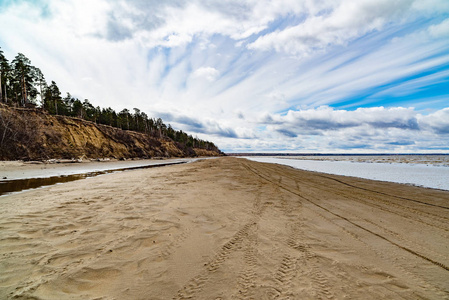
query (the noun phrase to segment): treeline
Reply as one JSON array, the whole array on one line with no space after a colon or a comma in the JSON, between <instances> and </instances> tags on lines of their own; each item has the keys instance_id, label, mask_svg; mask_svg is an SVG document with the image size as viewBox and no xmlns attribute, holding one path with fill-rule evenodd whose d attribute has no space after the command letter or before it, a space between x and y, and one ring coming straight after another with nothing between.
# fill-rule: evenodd
<instances>
[{"instance_id":1,"label":"treeline","mask_svg":"<svg viewBox=\"0 0 449 300\"><path fill-rule=\"evenodd\" d=\"M194 137L180 130L175 130L169 125L164 124L161 118L150 118L146 113L142 112L138 108L134 108L132 112L127 109L123 109L118 113L111 108L102 108L93 106L87 98L82 101L76 98L72 97L70 93L63 97L56 83L53 80L49 85L40 69L31 65L31 61L24 55L20 53L9 63L0 47L0 102L10 106L35 107L39 107L53 115L61 115L79 118L99 124L107 125L125 130L141 132L159 138L167 137L187 147L198 148L219 152L219 149L211 142L202 140Z\"/></svg>"}]
</instances>

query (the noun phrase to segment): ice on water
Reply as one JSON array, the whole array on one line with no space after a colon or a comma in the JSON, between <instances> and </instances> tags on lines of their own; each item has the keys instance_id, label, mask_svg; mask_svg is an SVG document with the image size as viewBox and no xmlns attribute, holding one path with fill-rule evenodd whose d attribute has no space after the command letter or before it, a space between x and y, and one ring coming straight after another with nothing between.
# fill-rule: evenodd
<instances>
[{"instance_id":1,"label":"ice on water","mask_svg":"<svg viewBox=\"0 0 449 300\"><path fill-rule=\"evenodd\" d=\"M287 165L295 168L332 174L357 177L368 179L408 184L438 189L449 190L449 155L413 155L371 156L343 156L309 156L267 157L246 157L255 161Z\"/></svg>"}]
</instances>

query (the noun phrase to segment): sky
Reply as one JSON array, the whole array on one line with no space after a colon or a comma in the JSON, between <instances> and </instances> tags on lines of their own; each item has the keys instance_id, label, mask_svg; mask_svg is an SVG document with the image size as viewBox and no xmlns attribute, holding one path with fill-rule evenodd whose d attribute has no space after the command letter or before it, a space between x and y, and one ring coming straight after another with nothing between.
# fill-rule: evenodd
<instances>
[{"instance_id":1,"label":"sky","mask_svg":"<svg viewBox=\"0 0 449 300\"><path fill-rule=\"evenodd\" d=\"M224 152L359 153L449 153L449 0L190 0L127 0L0 0L0 46L10 62L19 51L29 58L32 64L40 68L49 83L55 80L64 96L67 91L80 100L87 99L96 106L111 107L117 111L136 108L155 118L161 117L166 123L200 138L212 141Z\"/></svg>"}]
</instances>

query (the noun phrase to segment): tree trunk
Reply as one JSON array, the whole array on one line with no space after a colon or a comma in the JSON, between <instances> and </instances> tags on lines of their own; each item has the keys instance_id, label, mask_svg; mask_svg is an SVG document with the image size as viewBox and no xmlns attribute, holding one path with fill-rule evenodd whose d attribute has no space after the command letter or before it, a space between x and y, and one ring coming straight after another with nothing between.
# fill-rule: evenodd
<instances>
[{"instance_id":1,"label":"tree trunk","mask_svg":"<svg viewBox=\"0 0 449 300\"><path fill-rule=\"evenodd\" d=\"M2 80L2 74L0 71L0 102L4 101L3 100L3 95Z\"/></svg>"},{"instance_id":2,"label":"tree trunk","mask_svg":"<svg viewBox=\"0 0 449 300\"><path fill-rule=\"evenodd\" d=\"M7 93L7 85L5 84L4 90L5 104L9 103L8 102Z\"/></svg>"},{"instance_id":3,"label":"tree trunk","mask_svg":"<svg viewBox=\"0 0 449 300\"><path fill-rule=\"evenodd\" d=\"M27 91L25 83L25 76L22 76L22 106L23 104L24 108L27 103L28 98L27 95Z\"/></svg>"},{"instance_id":4,"label":"tree trunk","mask_svg":"<svg viewBox=\"0 0 449 300\"><path fill-rule=\"evenodd\" d=\"M22 87L23 103L24 108L27 102L27 95L25 81L25 79L26 78L22 77Z\"/></svg>"},{"instance_id":5,"label":"tree trunk","mask_svg":"<svg viewBox=\"0 0 449 300\"><path fill-rule=\"evenodd\" d=\"M43 108L44 104L44 103L42 91L42 83L40 82L39 84L40 92L41 104Z\"/></svg>"}]
</instances>

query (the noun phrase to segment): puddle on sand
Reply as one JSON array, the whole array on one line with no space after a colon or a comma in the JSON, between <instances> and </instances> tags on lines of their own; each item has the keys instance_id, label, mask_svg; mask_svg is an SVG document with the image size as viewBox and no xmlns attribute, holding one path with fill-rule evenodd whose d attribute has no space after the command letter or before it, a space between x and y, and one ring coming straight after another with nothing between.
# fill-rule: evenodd
<instances>
[{"instance_id":1,"label":"puddle on sand","mask_svg":"<svg viewBox=\"0 0 449 300\"><path fill-rule=\"evenodd\" d=\"M130 170L153 168L186 163L187 162L175 162L171 163L167 163L151 165L131 167L118 169L112 169L108 170L91 172L79 174L56 176L40 178L35 178L21 179L0 181L0 196L11 193L16 192L32 189L38 188L44 186L48 186L53 185L59 183L63 183L87 178L110 173L116 172L120 172Z\"/></svg>"}]
</instances>

